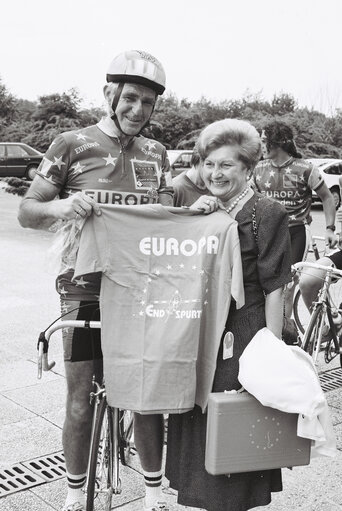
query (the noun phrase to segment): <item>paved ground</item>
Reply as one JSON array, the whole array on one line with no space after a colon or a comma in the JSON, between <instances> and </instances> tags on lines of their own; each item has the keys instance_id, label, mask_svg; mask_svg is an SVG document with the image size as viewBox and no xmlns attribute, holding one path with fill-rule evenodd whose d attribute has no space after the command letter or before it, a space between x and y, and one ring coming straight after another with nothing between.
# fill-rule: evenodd
<instances>
[{"instance_id":1,"label":"paved ground","mask_svg":"<svg viewBox=\"0 0 342 511\"><path fill-rule=\"evenodd\" d=\"M14 483L24 489L0 498L0 511L47 511L60 509L64 500L65 482L62 471L63 461L61 450L61 430L64 414L64 402L65 382L60 351L60 336L57 334L50 353L57 363L54 371L37 380L36 352L35 347L39 332L58 316L58 301L55 293L53 272L47 263L47 251L52 243L52 236L47 233L21 229L16 222L16 213L20 198L6 193L0 189L0 251L2 291L0 301L1 319L0 342L1 349L0 366L0 405L2 412L0 418L0 495L8 481L20 477L22 483ZM274 497L272 504L265 509L272 511L336 511L342 508L342 488L341 484L342 462L342 403L341 388L326 393L331 410L338 442L339 454L335 459L321 458L313 460L309 466L283 471L284 491ZM124 492L115 500L114 507L124 511L142 510L143 485L138 460L134 458L131 466L123 471ZM172 510L184 509L177 505L175 495L168 490L165 480L164 492ZM323 224L322 211L313 212L317 231ZM55 479L48 482L51 467Z\"/></svg>"}]
</instances>

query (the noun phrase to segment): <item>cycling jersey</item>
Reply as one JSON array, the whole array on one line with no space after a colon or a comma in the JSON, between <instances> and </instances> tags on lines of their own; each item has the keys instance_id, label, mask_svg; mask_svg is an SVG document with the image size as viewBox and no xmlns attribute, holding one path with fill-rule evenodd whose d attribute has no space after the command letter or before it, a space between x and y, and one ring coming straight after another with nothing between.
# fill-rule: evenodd
<instances>
[{"instance_id":1,"label":"cycling jersey","mask_svg":"<svg viewBox=\"0 0 342 511\"><path fill-rule=\"evenodd\" d=\"M254 171L253 179L257 189L266 196L275 200L285 206L289 216L289 225L292 226L310 222L308 219L311 207L312 199L312 190L316 190L325 183L317 168L313 166L310 162L300 159L291 158L282 165L277 166L269 159L259 162Z\"/></svg>"},{"instance_id":2,"label":"cycling jersey","mask_svg":"<svg viewBox=\"0 0 342 511\"><path fill-rule=\"evenodd\" d=\"M57 187L61 199L66 198L71 194L82 191L92 197L96 202L127 205L144 204L158 202L158 190L166 185L171 185L171 175L166 150L159 142L141 136L133 137L124 148L119 139L109 131L105 120L101 120L98 124L59 135L52 143L45 155L37 171L40 176ZM58 276L57 281L57 290L64 300L97 300L100 289L100 274L89 274L86 279L81 278L75 282L71 282L73 271L69 271Z\"/></svg>"}]
</instances>

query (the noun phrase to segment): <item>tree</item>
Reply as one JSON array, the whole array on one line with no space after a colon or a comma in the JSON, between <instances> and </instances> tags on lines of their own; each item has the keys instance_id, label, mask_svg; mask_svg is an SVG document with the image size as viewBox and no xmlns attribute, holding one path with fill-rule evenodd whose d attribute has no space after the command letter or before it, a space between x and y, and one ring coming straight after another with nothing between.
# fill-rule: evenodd
<instances>
[{"instance_id":1,"label":"tree","mask_svg":"<svg viewBox=\"0 0 342 511\"><path fill-rule=\"evenodd\" d=\"M282 93L278 95L274 95L271 104L271 113L274 115L283 115L294 111L297 105L295 100L293 96L286 93Z\"/></svg>"},{"instance_id":2,"label":"tree","mask_svg":"<svg viewBox=\"0 0 342 511\"><path fill-rule=\"evenodd\" d=\"M14 96L8 92L6 86L2 82L0 78L0 123L1 127L0 130L2 131L5 126L15 117L16 113L16 101Z\"/></svg>"},{"instance_id":3,"label":"tree","mask_svg":"<svg viewBox=\"0 0 342 511\"><path fill-rule=\"evenodd\" d=\"M79 106L81 101L77 92L74 88L68 93L59 94L57 93L45 96L41 96L36 110L32 116L33 120L44 120L49 123L55 124L58 120L62 118L77 119Z\"/></svg>"}]
</instances>

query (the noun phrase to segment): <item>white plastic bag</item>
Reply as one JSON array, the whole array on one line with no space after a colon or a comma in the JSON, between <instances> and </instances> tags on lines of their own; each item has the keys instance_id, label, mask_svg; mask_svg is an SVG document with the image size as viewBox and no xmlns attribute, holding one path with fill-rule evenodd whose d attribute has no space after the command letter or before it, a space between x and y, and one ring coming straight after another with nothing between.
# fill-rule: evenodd
<instances>
[{"instance_id":1,"label":"white plastic bag","mask_svg":"<svg viewBox=\"0 0 342 511\"><path fill-rule=\"evenodd\" d=\"M53 225L52 229L54 233L52 242L46 254L46 269L48 273L55 275L66 273L68 271L75 268L76 257L79 245L80 234L86 219L78 216L77 218L67 221L58 221Z\"/></svg>"}]
</instances>

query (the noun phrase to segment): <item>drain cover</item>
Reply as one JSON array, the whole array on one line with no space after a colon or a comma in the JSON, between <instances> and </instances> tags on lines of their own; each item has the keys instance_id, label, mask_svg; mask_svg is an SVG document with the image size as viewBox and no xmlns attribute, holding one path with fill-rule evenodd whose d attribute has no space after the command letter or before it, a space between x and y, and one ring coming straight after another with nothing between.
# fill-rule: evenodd
<instances>
[{"instance_id":1,"label":"drain cover","mask_svg":"<svg viewBox=\"0 0 342 511\"><path fill-rule=\"evenodd\" d=\"M17 464L8 469L0 469L0 497L13 493L41 484L45 482L42 478L37 475L33 473L25 467L20 464Z\"/></svg>"},{"instance_id":2,"label":"drain cover","mask_svg":"<svg viewBox=\"0 0 342 511\"><path fill-rule=\"evenodd\" d=\"M342 387L342 370L339 368L335 369L333 369L329 371L319 374L319 377L321 385L323 391L327 392Z\"/></svg>"},{"instance_id":3,"label":"drain cover","mask_svg":"<svg viewBox=\"0 0 342 511\"><path fill-rule=\"evenodd\" d=\"M66 473L64 455L62 451L60 452L43 456L35 459L17 464L7 469L0 469L0 498L13 493L48 482L65 477Z\"/></svg>"},{"instance_id":4,"label":"drain cover","mask_svg":"<svg viewBox=\"0 0 342 511\"><path fill-rule=\"evenodd\" d=\"M44 456L28 461L21 463L26 467L46 481L51 481L59 479L66 476L66 472L65 465L65 461L63 452L56 453Z\"/></svg>"}]
</instances>

